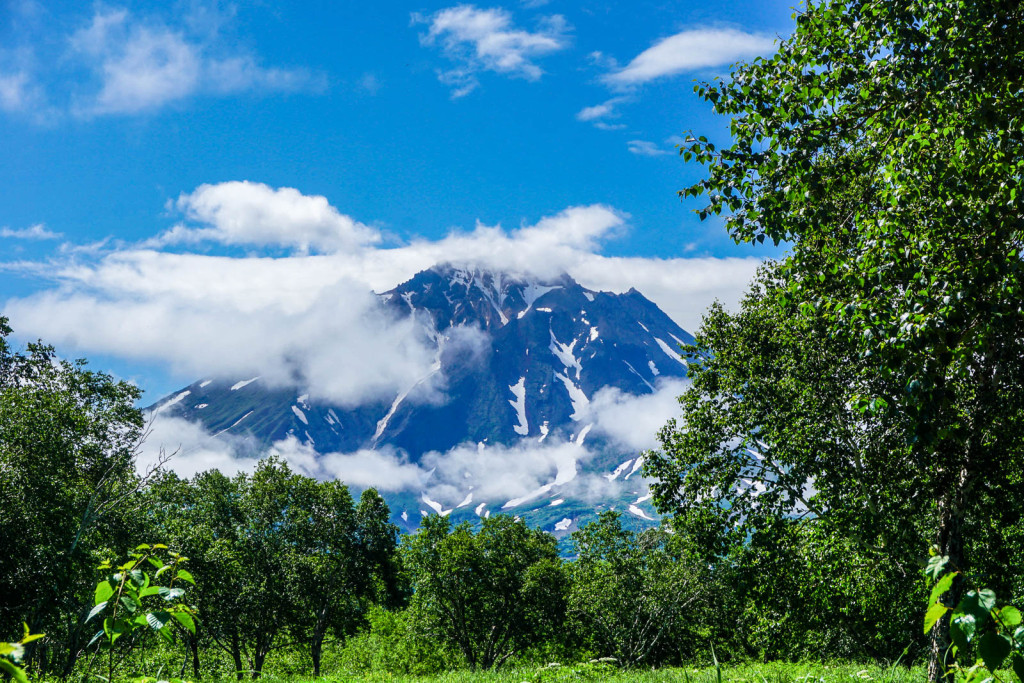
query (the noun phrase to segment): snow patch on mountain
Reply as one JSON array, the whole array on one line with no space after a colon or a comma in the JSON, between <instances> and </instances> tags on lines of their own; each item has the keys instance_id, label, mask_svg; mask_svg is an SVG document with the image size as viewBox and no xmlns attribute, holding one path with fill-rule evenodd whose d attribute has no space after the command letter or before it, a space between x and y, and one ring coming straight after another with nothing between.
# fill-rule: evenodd
<instances>
[{"instance_id":1,"label":"snow patch on mountain","mask_svg":"<svg viewBox=\"0 0 1024 683\"><path fill-rule=\"evenodd\" d=\"M582 371L582 367L579 360L574 356L573 351L578 341L574 338L570 344L564 344L557 340L553 331L549 329L550 335L550 343L549 348L552 352L566 368L566 370L575 369L575 376L578 381Z\"/></svg>"},{"instance_id":2,"label":"snow patch on mountain","mask_svg":"<svg viewBox=\"0 0 1024 683\"><path fill-rule=\"evenodd\" d=\"M525 377L521 377L516 384L508 386L510 390L516 398L509 401L515 411L518 422L512 429L519 435L526 436L529 432L529 427L526 414L526 402Z\"/></svg>"},{"instance_id":3,"label":"snow patch on mountain","mask_svg":"<svg viewBox=\"0 0 1024 683\"><path fill-rule=\"evenodd\" d=\"M686 361L682 358L680 350L673 350L668 344L658 337L654 337L655 340L666 355L685 366L687 365Z\"/></svg>"},{"instance_id":4,"label":"snow patch on mountain","mask_svg":"<svg viewBox=\"0 0 1024 683\"><path fill-rule=\"evenodd\" d=\"M586 408L589 404L589 400L585 393L565 374L557 374L554 376L562 382L569 396L573 409L570 418L575 421L581 420L586 412Z\"/></svg>"},{"instance_id":5,"label":"snow patch on mountain","mask_svg":"<svg viewBox=\"0 0 1024 683\"><path fill-rule=\"evenodd\" d=\"M243 388L261 378L258 376L250 379L237 382L230 387L230 391L236 391Z\"/></svg>"}]
</instances>

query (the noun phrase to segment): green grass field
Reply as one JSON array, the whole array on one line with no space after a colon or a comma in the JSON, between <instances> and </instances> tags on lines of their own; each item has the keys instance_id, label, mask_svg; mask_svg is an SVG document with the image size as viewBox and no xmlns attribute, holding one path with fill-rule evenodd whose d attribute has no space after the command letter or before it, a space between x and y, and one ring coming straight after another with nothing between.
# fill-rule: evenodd
<instances>
[{"instance_id":1,"label":"green grass field","mask_svg":"<svg viewBox=\"0 0 1024 683\"><path fill-rule=\"evenodd\" d=\"M618 670L608 666L582 665L553 666L492 672L456 671L434 676L419 677L378 673L348 676L334 674L317 680L327 683L341 682L364 683L392 682L399 683L554 683L564 681L608 681L614 683L653 683L657 682L702 683L716 683L720 681L732 683L852 683L856 681L876 681L894 683L924 682L927 678L924 667L883 667L878 665L801 663L797 664L772 663L722 666L720 673L713 667L697 668L666 668L654 670ZM264 676L265 683L299 683L297 678Z\"/></svg>"}]
</instances>

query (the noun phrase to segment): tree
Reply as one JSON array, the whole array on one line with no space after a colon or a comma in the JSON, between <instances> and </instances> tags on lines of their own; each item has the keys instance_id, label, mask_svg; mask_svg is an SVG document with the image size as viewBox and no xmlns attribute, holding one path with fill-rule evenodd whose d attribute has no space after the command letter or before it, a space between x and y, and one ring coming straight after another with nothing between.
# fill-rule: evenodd
<instances>
[{"instance_id":1,"label":"tree","mask_svg":"<svg viewBox=\"0 0 1024 683\"><path fill-rule=\"evenodd\" d=\"M30 343L24 353L14 351L7 339L12 329L0 317L0 584L15 589L0 591L0 631L18 633L24 620L33 631L46 631L47 640L32 644L50 655L37 657L39 666L67 676L88 640L84 626L95 562L93 553L107 548L119 553L130 547L130 528L134 523L141 480L135 473L135 454L143 434L143 416L133 405L141 394L135 386L86 369L84 361L70 362L58 359L52 347Z\"/></svg>"},{"instance_id":2,"label":"tree","mask_svg":"<svg viewBox=\"0 0 1024 683\"><path fill-rule=\"evenodd\" d=\"M447 516L425 516L418 532L403 541L403 559L412 579L413 593L411 609L436 640L461 652L471 670L498 668L511 657L540 642L558 626L564 613L564 578L554 537L505 515L484 519L478 534L465 522L453 528Z\"/></svg>"},{"instance_id":3,"label":"tree","mask_svg":"<svg viewBox=\"0 0 1024 683\"><path fill-rule=\"evenodd\" d=\"M1024 158L1024 7L1017 1L825 0L797 14L794 36L781 41L776 55L737 67L729 80L696 89L720 113L731 116L732 143L720 150L704 139L691 140L680 152L708 166L708 176L680 194L708 197L700 217L725 213L728 231L739 242L785 241L791 245L781 301L791 301L806 316L819 319L829 334L848 343L861 361L847 402L900 435L907 446L880 460L861 462L857 470L878 473L889 467L894 478L906 479L915 497L931 505L927 526L940 554L967 568L963 550L966 529L983 527L1007 506L1021 514L1014 478L1022 466L1021 430L1024 395L1024 311L1020 249L1024 231L1020 193ZM941 655L948 647L947 625L940 621L932 633L931 680L943 674ZM957 604L963 581L957 580L946 599Z\"/></svg>"},{"instance_id":4,"label":"tree","mask_svg":"<svg viewBox=\"0 0 1024 683\"><path fill-rule=\"evenodd\" d=\"M682 653L693 655L693 630L702 620L698 615L712 591L708 566L686 550L682 538L672 536L664 529L650 529L637 534L622 528L620 513L603 512L598 519L572 534L572 541L577 557L569 566L570 588L567 611L576 631L601 655L614 657L627 666L648 665L655 666L679 660Z\"/></svg>"}]
</instances>

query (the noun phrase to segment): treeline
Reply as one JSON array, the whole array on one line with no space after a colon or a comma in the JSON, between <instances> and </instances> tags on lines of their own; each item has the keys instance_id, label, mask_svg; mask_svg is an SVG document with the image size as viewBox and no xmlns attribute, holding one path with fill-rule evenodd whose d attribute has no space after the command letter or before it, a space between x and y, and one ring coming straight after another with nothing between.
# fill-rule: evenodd
<instances>
[{"instance_id":1,"label":"treeline","mask_svg":"<svg viewBox=\"0 0 1024 683\"><path fill-rule=\"evenodd\" d=\"M181 599L196 609L196 632L180 629L174 645L163 644L140 630L116 644L125 675L169 668L194 677L227 672L257 676L269 665L319 675L328 654L332 667L418 673L457 667L492 668L519 661L613 657L625 666L652 666L708 659L713 646L721 659L896 658L906 646L922 645L919 616L924 584L905 558L883 563L828 527L795 519L730 547L718 547L694 526L632 532L612 512L572 535L572 560L560 558L554 537L504 516L483 520L479 529L438 516L427 517L417 533L401 539L379 494L364 490L357 503L343 483L318 481L293 473L281 460L264 459L253 473L229 477L212 470L187 480L165 472L136 473L134 456L145 431L136 388L79 364L58 361L49 347L32 344L22 353L8 346L6 325L0 340L0 586L0 636L14 640L26 622L32 632L47 635L27 648L27 662L38 675L68 677L84 670L104 640L93 641L98 625L88 620L102 560L120 561L140 542L160 542L189 558L186 567L195 580Z\"/></svg>"}]
</instances>

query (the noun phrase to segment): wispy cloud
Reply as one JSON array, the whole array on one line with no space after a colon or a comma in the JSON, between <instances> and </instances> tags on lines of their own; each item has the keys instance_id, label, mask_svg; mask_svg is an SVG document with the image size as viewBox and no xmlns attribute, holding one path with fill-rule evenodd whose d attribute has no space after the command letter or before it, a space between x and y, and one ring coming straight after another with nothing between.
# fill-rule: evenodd
<instances>
[{"instance_id":1,"label":"wispy cloud","mask_svg":"<svg viewBox=\"0 0 1024 683\"><path fill-rule=\"evenodd\" d=\"M614 69L603 77L604 82L613 87L628 87L694 70L725 65L771 52L773 48L773 39L766 35L750 33L734 29L701 28L686 30L661 40L639 54L623 67Z\"/></svg>"},{"instance_id":2,"label":"wispy cloud","mask_svg":"<svg viewBox=\"0 0 1024 683\"><path fill-rule=\"evenodd\" d=\"M22 43L0 50L0 109L43 123L55 123L70 114L83 119L106 115L130 115L156 111L197 96L220 97L242 93L319 92L328 86L325 75L305 68L286 68L264 65L256 54L240 48L221 34L221 29L234 18L231 12L201 11L202 3L195 3L196 10L186 15L163 18L154 14L135 14L120 6L98 4L91 14L68 21L72 28L66 33L51 33L39 19L23 23L19 35Z\"/></svg>"},{"instance_id":3,"label":"wispy cloud","mask_svg":"<svg viewBox=\"0 0 1024 683\"><path fill-rule=\"evenodd\" d=\"M101 9L95 13L89 25L76 31L69 39L71 49L93 75L98 88L80 95L74 111L81 115L130 114L153 110L197 94L225 95L243 92L282 92L323 89L324 79L302 69L265 68L252 55L227 51L208 38L204 41L190 36L182 29L170 27L158 21L135 18L126 9Z\"/></svg>"},{"instance_id":4,"label":"wispy cloud","mask_svg":"<svg viewBox=\"0 0 1024 683\"><path fill-rule=\"evenodd\" d=\"M670 150L665 149L650 141L637 139L628 141L627 146L628 151L633 154L643 156L661 156L671 154Z\"/></svg>"},{"instance_id":5,"label":"wispy cloud","mask_svg":"<svg viewBox=\"0 0 1024 683\"><path fill-rule=\"evenodd\" d=\"M552 15L540 19L536 31L532 32L516 27L509 12L501 8L479 9L472 5L458 5L427 16L412 14L413 23L429 24L428 31L419 38L424 46L439 45L444 55L457 66L439 72L439 79L451 88L453 98L465 96L479 85L478 74L483 71L490 71L529 80L538 80L544 72L536 62L537 58L568 47L568 25L561 15Z\"/></svg>"},{"instance_id":6,"label":"wispy cloud","mask_svg":"<svg viewBox=\"0 0 1024 683\"><path fill-rule=\"evenodd\" d=\"M8 227L0 227L0 238L20 239L29 240L52 240L59 239L64 235L47 229L44 224L39 223L23 229L12 229Z\"/></svg>"}]
</instances>

